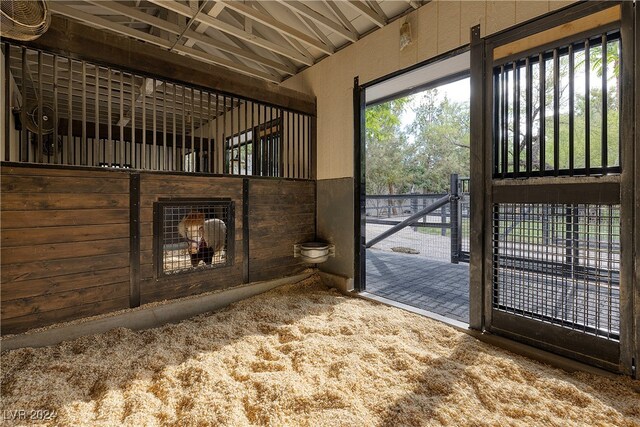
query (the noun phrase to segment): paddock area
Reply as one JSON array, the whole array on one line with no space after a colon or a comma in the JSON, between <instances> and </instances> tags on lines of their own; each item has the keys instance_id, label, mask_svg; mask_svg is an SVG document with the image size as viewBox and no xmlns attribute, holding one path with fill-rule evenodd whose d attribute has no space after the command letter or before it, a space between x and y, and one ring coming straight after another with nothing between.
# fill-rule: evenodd
<instances>
[{"instance_id":1,"label":"paddock area","mask_svg":"<svg viewBox=\"0 0 640 427\"><path fill-rule=\"evenodd\" d=\"M229 425L489 425L494 424L541 425L640 425L640 385L631 379L606 377L585 373L567 373L496 348L431 319L372 302L347 297L322 285L317 276L300 283L287 285L233 305L219 312L205 314L180 323L137 332L122 328L40 349L25 348L2 355L2 410L34 407L53 410L58 415L54 422L42 425Z\"/></svg>"}]
</instances>

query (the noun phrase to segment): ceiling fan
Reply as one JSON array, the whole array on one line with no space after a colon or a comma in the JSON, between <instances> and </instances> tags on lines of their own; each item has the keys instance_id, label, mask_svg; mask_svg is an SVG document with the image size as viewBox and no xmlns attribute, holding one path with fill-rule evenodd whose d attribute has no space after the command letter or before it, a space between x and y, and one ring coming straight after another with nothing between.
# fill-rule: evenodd
<instances>
[{"instance_id":1,"label":"ceiling fan","mask_svg":"<svg viewBox=\"0 0 640 427\"><path fill-rule=\"evenodd\" d=\"M50 24L51 16L49 8L46 0L1 0L0 5L0 34L4 37L21 41L28 41L36 39L46 32Z\"/></svg>"}]
</instances>

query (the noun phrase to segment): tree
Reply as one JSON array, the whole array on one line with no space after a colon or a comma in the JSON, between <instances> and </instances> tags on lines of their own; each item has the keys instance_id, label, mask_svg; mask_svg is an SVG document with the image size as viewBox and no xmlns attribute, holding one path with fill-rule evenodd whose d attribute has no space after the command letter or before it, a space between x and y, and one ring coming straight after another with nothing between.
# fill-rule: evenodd
<instances>
[{"instance_id":1,"label":"tree","mask_svg":"<svg viewBox=\"0 0 640 427\"><path fill-rule=\"evenodd\" d=\"M414 183L428 192L445 192L449 190L450 184L450 175L456 173L462 176L468 176L470 163L470 133L469 104L450 101L446 96L442 100L436 88L424 92L420 97L420 102L415 110L416 118L410 129L414 136L413 150L414 154L411 164L411 171L414 178Z\"/></svg>"}]
</instances>

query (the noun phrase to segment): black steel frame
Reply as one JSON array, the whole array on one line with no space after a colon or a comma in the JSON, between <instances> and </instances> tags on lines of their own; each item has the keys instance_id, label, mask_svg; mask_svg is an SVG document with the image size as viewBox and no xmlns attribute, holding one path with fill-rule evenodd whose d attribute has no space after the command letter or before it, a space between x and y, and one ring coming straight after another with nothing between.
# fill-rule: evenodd
<instances>
[{"instance_id":1,"label":"black steel frame","mask_svg":"<svg viewBox=\"0 0 640 427\"><path fill-rule=\"evenodd\" d=\"M211 269L218 269L232 266L235 262L235 202L229 198L185 198L175 199L159 198L153 205L153 255L155 279L158 280L179 275L199 273ZM225 223L226 227L226 248L225 263L213 264L204 268L194 268L184 271L168 274L164 272L163 265L163 240L164 208L168 206L175 207L187 206L192 207L202 207L219 206L227 209L228 217Z\"/></svg>"},{"instance_id":2,"label":"black steel frame","mask_svg":"<svg viewBox=\"0 0 640 427\"><path fill-rule=\"evenodd\" d=\"M633 278L633 271L638 267L631 248L637 247L632 231L634 214L633 177L638 175L633 156L634 125L639 122L633 108L635 80L634 53L638 48L635 42L637 13L632 2L587 2L573 5L498 34L484 40L484 88L483 105L472 109L472 116L482 117L482 109L490 114L483 119L484 127L483 147L485 171L482 190L474 183L474 191L484 191L483 212L483 290L484 294L483 327L488 331L521 341L614 371L637 375L635 368L638 352L638 324L632 319L637 318L639 303L631 297L638 294L638 278ZM609 31L615 27L620 29L621 38L620 149L620 169L609 177L584 176L580 177L561 177L560 171L555 176L542 176L530 184L539 188L534 192L536 200L529 200L519 180L508 179L497 185L502 178L500 170L494 180L494 162L499 150L495 150L493 129L497 127L496 117L492 114L494 107L493 49L497 47L612 7L620 7L622 20L594 30L532 49L538 51L566 45L581 37ZM545 324L508 313L492 310L492 297L490 287L492 280L492 242L488 233L494 227L491 211L497 194L513 202L568 203L610 203L621 205L620 222L622 231L620 259L620 342L610 341L568 330L559 326ZM500 59L507 63L531 53L528 51ZM597 173L591 165L587 165L591 175ZM591 190L573 192L581 186Z\"/></svg>"}]
</instances>

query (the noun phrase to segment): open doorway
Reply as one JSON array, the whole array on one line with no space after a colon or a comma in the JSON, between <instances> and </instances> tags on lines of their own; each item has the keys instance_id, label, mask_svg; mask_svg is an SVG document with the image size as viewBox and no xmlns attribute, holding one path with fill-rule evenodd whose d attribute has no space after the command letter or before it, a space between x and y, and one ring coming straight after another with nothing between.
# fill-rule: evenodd
<instances>
[{"instance_id":1,"label":"open doorway","mask_svg":"<svg viewBox=\"0 0 640 427\"><path fill-rule=\"evenodd\" d=\"M363 159L365 172L364 201L362 221L365 265L364 288L367 293L465 323L469 323L469 214L470 124L469 116L470 84L468 73L468 54L463 54L411 71L413 79L401 75L378 83L366 89L366 98ZM417 86L414 81L417 77L424 79Z\"/></svg>"}]
</instances>

